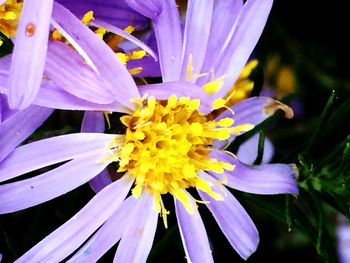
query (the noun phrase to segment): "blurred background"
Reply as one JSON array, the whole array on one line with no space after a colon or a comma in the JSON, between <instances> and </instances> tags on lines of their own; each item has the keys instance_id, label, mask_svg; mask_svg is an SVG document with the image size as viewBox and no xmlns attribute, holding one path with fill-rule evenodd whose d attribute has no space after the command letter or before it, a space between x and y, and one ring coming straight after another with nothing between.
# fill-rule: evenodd
<instances>
[{"instance_id":1,"label":"blurred background","mask_svg":"<svg viewBox=\"0 0 350 263\"><path fill-rule=\"evenodd\" d=\"M291 0L276 0L264 32L253 55L260 62L250 78L255 81L254 94L267 94L283 101L294 109L295 117L291 120L283 119L282 114L278 113L260 127L275 146L275 156L273 162L296 163L300 170L298 180L301 192L298 198L282 196L257 196L234 192L244 206L256 224L260 234L260 243L257 251L246 262L339 262L337 247L339 243L336 233L338 228L346 225L349 219L350 197L350 159L350 126L349 122L350 104L350 81L348 48L349 16L341 1ZM45 204L12 214L0 216L0 253L5 255L3 262L13 261L72 216L89 201L94 194L87 184L65 195ZM169 228L166 232L160 219L154 246L147 262L185 262L183 248L173 212L169 216ZM244 262L230 246L211 215L204 207L200 207L212 248L215 262ZM82 114L73 114L57 110L41 129L28 140L69 132L79 131ZM99 261L112 262L115 248ZM345 250L350 251L350 236L344 246Z\"/></svg>"}]
</instances>

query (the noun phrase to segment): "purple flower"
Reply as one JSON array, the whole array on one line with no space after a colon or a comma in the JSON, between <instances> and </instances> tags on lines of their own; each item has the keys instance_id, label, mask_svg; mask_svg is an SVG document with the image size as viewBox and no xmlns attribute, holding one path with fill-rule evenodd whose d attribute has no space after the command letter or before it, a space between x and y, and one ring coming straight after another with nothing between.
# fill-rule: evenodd
<instances>
[{"instance_id":1,"label":"purple flower","mask_svg":"<svg viewBox=\"0 0 350 263\"><path fill-rule=\"evenodd\" d=\"M205 34L223 40L225 35L230 37L224 47L208 41L200 43L208 46L206 54L197 50L197 38L184 41L188 55L181 63L181 31L171 19L178 17L174 1L129 2L152 18L155 28L164 83L137 87L127 70L107 45L62 6L55 4L53 17L59 27L71 37L72 41L80 40L80 46L90 60L91 65L87 64L76 51L60 42L49 43L46 70L49 81L45 79L34 103L41 105L74 110L111 111L126 113L121 119L126 128L125 134L104 134L104 118L102 113L86 112L81 133L64 135L35 142L19 147L0 164L0 181L4 182L40 168L63 162L59 167L34 177L0 185L0 213L8 213L27 208L52 199L69 191L94 178L93 185L98 193L80 212L18 259L18 262L61 261L86 242L68 262L94 262L120 240L115 259L121 262L145 262L152 245L159 213L167 227L166 216L168 212L162 201L164 194L173 195L175 204L175 210L187 258L190 262L212 262L212 256L204 225L197 209L196 201L189 192L189 188L196 189L232 246L242 258L246 259L256 250L259 240L257 229L244 209L224 185L250 193L265 194L298 193L293 165L282 164L246 165L221 148L238 135L269 117L279 108L291 113L287 106L266 97L256 97L241 101L227 110L218 104L237 78L261 32L271 5L271 1L248 1L243 8L237 1L229 2L219 1L214 7L212 1L190 1L189 12L214 12L212 26L219 26L216 13L230 7L240 18L222 31L209 30L210 24L206 26ZM216 84L208 76L191 82L186 78L190 70L191 76L202 73L200 64L210 63L204 61L212 61L214 71L220 75L233 72L224 79L229 81L216 93L209 95L199 87L209 83ZM105 168L112 163L117 163L121 178L112 182ZM185 36L199 34L186 22ZM186 18L195 23L195 16L201 21L209 18L201 13ZM213 52L220 51L216 56L210 55L210 44ZM192 55L193 71L188 61ZM238 52L241 56L233 56L231 52ZM223 66L215 61L220 57ZM246 44L246 48L241 47L240 41ZM132 196L126 198L131 189ZM8 91L0 86L0 90Z\"/></svg>"}]
</instances>

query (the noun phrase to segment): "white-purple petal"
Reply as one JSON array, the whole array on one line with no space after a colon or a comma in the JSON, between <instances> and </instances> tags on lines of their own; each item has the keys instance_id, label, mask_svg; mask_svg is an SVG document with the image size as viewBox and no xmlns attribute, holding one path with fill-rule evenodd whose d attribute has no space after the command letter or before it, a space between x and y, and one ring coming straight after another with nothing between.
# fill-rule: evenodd
<instances>
[{"instance_id":1,"label":"white-purple petal","mask_svg":"<svg viewBox=\"0 0 350 263\"><path fill-rule=\"evenodd\" d=\"M188 262L198 263L213 262L213 260L208 238L203 222L199 213L197 209L194 209L194 213L190 214L185 208L182 203L175 199L175 203L176 215L183 244L185 251L186 257ZM190 200L194 208L196 205L190 197Z\"/></svg>"},{"instance_id":2,"label":"white-purple petal","mask_svg":"<svg viewBox=\"0 0 350 263\"><path fill-rule=\"evenodd\" d=\"M4 121L5 122L0 123L0 161L9 155L15 148L18 145L30 136L38 127L42 125L45 120L50 116L53 111L52 109L45 108L33 105L21 111L18 111Z\"/></svg>"},{"instance_id":3,"label":"white-purple petal","mask_svg":"<svg viewBox=\"0 0 350 263\"><path fill-rule=\"evenodd\" d=\"M157 225L158 213L155 209L154 198L149 194L147 190L145 190L141 196L137 201L136 207L133 207L133 215L124 232L121 240L118 246L117 251L114 258L114 262L145 262L151 249Z\"/></svg>"},{"instance_id":4,"label":"white-purple petal","mask_svg":"<svg viewBox=\"0 0 350 263\"><path fill-rule=\"evenodd\" d=\"M220 188L210 176L203 172L199 174L206 180L211 182L213 191L223 194L224 200L222 201L216 201L204 192L198 191L202 199L209 202L207 206L217 222L226 237L232 246L243 259L247 259L250 255L256 251L259 241L259 235L255 225L245 210L231 193L223 187Z\"/></svg>"},{"instance_id":5,"label":"white-purple petal","mask_svg":"<svg viewBox=\"0 0 350 263\"><path fill-rule=\"evenodd\" d=\"M0 185L0 198L2 201L0 205L0 214L10 213L43 203L68 192L87 182L102 171L109 163L100 161L103 155L95 155L97 154L75 159L56 168L40 175L27 179L11 183Z\"/></svg>"},{"instance_id":6,"label":"white-purple petal","mask_svg":"<svg viewBox=\"0 0 350 263\"><path fill-rule=\"evenodd\" d=\"M285 164L276 164L248 165L241 162L235 157L226 152L215 150L211 153L212 157L218 160L229 163L235 166L234 171L227 171L223 174L210 173L219 180L224 180L226 185L235 189L246 192L257 194L298 194L298 187L295 178L297 174L297 169L295 165Z\"/></svg>"},{"instance_id":7,"label":"white-purple petal","mask_svg":"<svg viewBox=\"0 0 350 263\"><path fill-rule=\"evenodd\" d=\"M133 208L137 204L138 200L131 196L124 201L122 203L118 209L101 227L89 240L72 258L67 261L67 263L76 263L95 262L101 257L114 245L119 241L127 225L130 221L131 214L130 212Z\"/></svg>"},{"instance_id":8,"label":"white-purple petal","mask_svg":"<svg viewBox=\"0 0 350 263\"><path fill-rule=\"evenodd\" d=\"M9 80L9 103L12 109L23 109L29 106L33 101L38 92L43 75L46 54L53 0L27 0L24 1L18 28L17 29L14 49L12 57L11 72Z\"/></svg>"},{"instance_id":9,"label":"white-purple petal","mask_svg":"<svg viewBox=\"0 0 350 263\"><path fill-rule=\"evenodd\" d=\"M124 177L108 186L96 195L87 205L68 221L36 245L16 261L17 263L32 262L60 262L74 251L97 229L117 211L128 192L133 182L132 177L126 174Z\"/></svg>"},{"instance_id":10,"label":"white-purple petal","mask_svg":"<svg viewBox=\"0 0 350 263\"><path fill-rule=\"evenodd\" d=\"M106 155L108 145L116 135L109 134L87 133L77 133L75 134L71 134L48 138L18 147L0 164L0 182L4 181L29 172L41 168L57 163L76 158L82 158L86 156L97 155ZM104 157L100 157L101 160ZM97 163L100 160L96 160Z\"/></svg>"},{"instance_id":11,"label":"white-purple petal","mask_svg":"<svg viewBox=\"0 0 350 263\"><path fill-rule=\"evenodd\" d=\"M183 44L183 50L181 66L181 79L186 80L187 71L189 64L189 60L191 56L192 59L193 75L198 75L201 71L204 59L205 59L207 46L211 25L212 14L214 1L212 0L203 0L199 1L195 0L189 0L187 6L186 20L184 33ZM195 79L191 80L195 82Z\"/></svg>"}]
</instances>

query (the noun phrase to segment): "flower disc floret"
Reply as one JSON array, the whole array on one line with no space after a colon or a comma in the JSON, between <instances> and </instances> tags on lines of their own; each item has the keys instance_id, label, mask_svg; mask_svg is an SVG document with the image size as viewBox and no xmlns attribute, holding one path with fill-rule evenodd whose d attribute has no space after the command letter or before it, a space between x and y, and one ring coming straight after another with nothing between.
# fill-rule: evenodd
<instances>
[{"instance_id":1,"label":"flower disc floret","mask_svg":"<svg viewBox=\"0 0 350 263\"><path fill-rule=\"evenodd\" d=\"M221 195L213 191L210 183L198 176L198 171L202 170L222 173L226 170L234 170L233 165L213 159L210 155L214 140L227 140L231 134L240 132L248 127L246 125L240 129L232 126L235 121L231 118L225 118L217 121L199 112L200 100L186 97L178 98L172 95L168 100L157 100L153 97L137 101L138 108L132 114L121 117L121 122L126 126L125 143L121 148L114 150L120 161L118 172L127 172L132 174L136 179L132 192L135 197L139 197L144 189L153 195L156 201L156 209L166 211L162 203L161 195L169 193L183 203L189 213L193 213L193 208L190 201L185 193L185 189L192 187L202 190L217 200L224 199Z\"/></svg>"}]
</instances>

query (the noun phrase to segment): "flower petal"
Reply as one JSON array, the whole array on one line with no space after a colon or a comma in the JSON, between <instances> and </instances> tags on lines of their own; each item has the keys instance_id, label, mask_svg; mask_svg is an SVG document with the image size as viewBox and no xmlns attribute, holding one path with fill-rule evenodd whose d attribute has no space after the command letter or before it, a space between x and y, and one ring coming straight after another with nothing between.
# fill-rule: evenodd
<instances>
[{"instance_id":1,"label":"flower petal","mask_svg":"<svg viewBox=\"0 0 350 263\"><path fill-rule=\"evenodd\" d=\"M2 123L0 123L0 161L10 154L15 148L18 145L31 135L37 128L41 126L44 121L50 116L53 111L52 109L45 108L37 106L30 106L22 111L18 111L8 118Z\"/></svg>"},{"instance_id":2,"label":"flower petal","mask_svg":"<svg viewBox=\"0 0 350 263\"><path fill-rule=\"evenodd\" d=\"M40 168L61 162L76 158L81 158L85 156L90 156L93 154L97 155L107 151L107 147L108 145L116 135L91 133L78 133L76 134L71 134L54 137L34 142L17 148L0 164L0 181L4 181ZM100 160L96 160L97 163Z\"/></svg>"},{"instance_id":3,"label":"flower petal","mask_svg":"<svg viewBox=\"0 0 350 263\"><path fill-rule=\"evenodd\" d=\"M230 89L239 76L259 39L265 25L274 0L248 0L244 5L241 11L238 22L231 39L223 52L217 56L216 60L213 64L212 67L216 76L225 76L224 82L224 86L220 89L218 93L214 94L215 98L223 97Z\"/></svg>"},{"instance_id":4,"label":"flower petal","mask_svg":"<svg viewBox=\"0 0 350 263\"><path fill-rule=\"evenodd\" d=\"M211 25L212 14L214 1L212 0L203 0L199 1L195 0L189 0L187 6L186 21L184 33L183 46L182 64L181 79L186 80L187 69L189 65L189 60L191 56L193 69L192 75L198 75L201 71L203 62L205 58L207 46Z\"/></svg>"},{"instance_id":5,"label":"flower petal","mask_svg":"<svg viewBox=\"0 0 350 263\"><path fill-rule=\"evenodd\" d=\"M202 171L199 175L212 183L212 189L218 193L223 193L224 199L223 201L216 201L204 192L198 191L203 201L210 201L207 205L221 229L232 246L243 259L247 259L257 248L259 241L259 236L255 225L245 210L231 193L223 187L221 189L209 176Z\"/></svg>"},{"instance_id":6,"label":"flower petal","mask_svg":"<svg viewBox=\"0 0 350 263\"><path fill-rule=\"evenodd\" d=\"M293 112L291 108L284 104L280 102L267 97L254 97L243 100L231 107L231 108L234 113L232 116L232 112L228 111L223 112L218 118L219 119L229 117L234 119L234 125L249 124L257 125L273 115L276 111L280 109L284 111L286 118L293 118ZM223 148L233 140L237 136L231 136L229 140L225 141L215 141L214 148Z\"/></svg>"},{"instance_id":7,"label":"flower petal","mask_svg":"<svg viewBox=\"0 0 350 263\"><path fill-rule=\"evenodd\" d=\"M54 169L35 177L11 183L0 185L0 197L2 201L0 207L0 214L10 213L17 211L43 203L68 192L78 187L88 181L102 171L108 164L108 162L98 162L101 156L96 154L73 160Z\"/></svg>"},{"instance_id":8,"label":"flower petal","mask_svg":"<svg viewBox=\"0 0 350 263\"><path fill-rule=\"evenodd\" d=\"M166 1L160 0L126 0L127 3L138 12L152 19L154 31L155 31L158 48L160 64L163 80L165 82L179 80L182 49L182 36L180 24L180 19L175 0L170 0Z\"/></svg>"},{"instance_id":9,"label":"flower petal","mask_svg":"<svg viewBox=\"0 0 350 263\"><path fill-rule=\"evenodd\" d=\"M190 214L185 208L182 203L175 199L176 214L180 232L188 263L189 262L214 262L212 256L210 245L204 225L200 215L197 209L194 209L194 214ZM195 207L196 205L191 198L188 199L192 201L192 206Z\"/></svg>"},{"instance_id":10,"label":"flower petal","mask_svg":"<svg viewBox=\"0 0 350 263\"><path fill-rule=\"evenodd\" d=\"M70 47L63 43L58 41L50 41L48 49L45 71L45 76L54 82L67 92L77 97L94 103L107 104L111 103L115 101L110 91L113 87L105 80L101 77L88 66L80 55Z\"/></svg>"},{"instance_id":11,"label":"flower petal","mask_svg":"<svg viewBox=\"0 0 350 263\"><path fill-rule=\"evenodd\" d=\"M84 58L90 66L91 66L114 87L110 91L116 101L128 108L133 109L134 106L129 99L138 98L139 94L134 80L124 66L113 52L96 34L83 24L68 10L58 3L54 3L53 14L52 12L54 26L59 29L62 34L75 48Z\"/></svg>"},{"instance_id":12,"label":"flower petal","mask_svg":"<svg viewBox=\"0 0 350 263\"><path fill-rule=\"evenodd\" d=\"M235 189L246 192L257 194L298 194L298 190L297 183L295 179L297 173L297 169L295 165L285 164L267 164L252 166L243 163L229 153L216 150L211 153L212 157L218 160L229 163L235 166L234 171L227 171L223 174L210 173L219 180L227 180L226 185Z\"/></svg>"},{"instance_id":13,"label":"flower petal","mask_svg":"<svg viewBox=\"0 0 350 263\"><path fill-rule=\"evenodd\" d=\"M43 75L47 46L53 0L27 0L24 1L18 28L17 30L15 44L12 59L11 71L9 81L9 103L12 108L19 109L23 109L29 106L33 101L39 89Z\"/></svg>"},{"instance_id":14,"label":"flower petal","mask_svg":"<svg viewBox=\"0 0 350 263\"><path fill-rule=\"evenodd\" d=\"M208 44L204 63L202 73L209 72L212 65L221 50L225 48L228 42L232 35L237 24L236 22L239 16L240 11L243 6L243 0L230 0L228 1L215 1L214 6L211 25L210 35L208 40Z\"/></svg>"},{"instance_id":15,"label":"flower petal","mask_svg":"<svg viewBox=\"0 0 350 263\"><path fill-rule=\"evenodd\" d=\"M121 179L113 183L105 188L91 199L89 203L68 221L40 242L21 257L15 262L60 262L75 250L99 227L115 213L129 191L133 181L130 176L124 175Z\"/></svg>"},{"instance_id":16,"label":"flower petal","mask_svg":"<svg viewBox=\"0 0 350 263\"><path fill-rule=\"evenodd\" d=\"M67 261L67 263L75 263L96 262L101 257L115 244L119 241L127 225L130 221L131 215L130 211L137 205L138 200L137 200L131 196L124 201L122 203L118 209L101 227L89 240L72 258Z\"/></svg>"},{"instance_id":17,"label":"flower petal","mask_svg":"<svg viewBox=\"0 0 350 263\"><path fill-rule=\"evenodd\" d=\"M118 247L114 258L114 262L146 262L149 252L152 246L157 224L158 214L155 210L154 205L154 198L149 194L147 190L145 190L137 202L137 205L133 209L133 215L129 223L126 228Z\"/></svg>"},{"instance_id":18,"label":"flower petal","mask_svg":"<svg viewBox=\"0 0 350 263\"><path fill-rule=\"evenodd\" d=\"M157 99L164 100L168 99L170 96L175 95L178 97L189 97L192 99L199 99L201 103L199 109L204 115L210 112L212 108L211 101L207 93L194 84L190 82L184 81L175 81L173 82L169 82L157 84L144 85L139 87L139 89L141 96L146 95L153 96Z\"/></svg>"}]
</instances>

